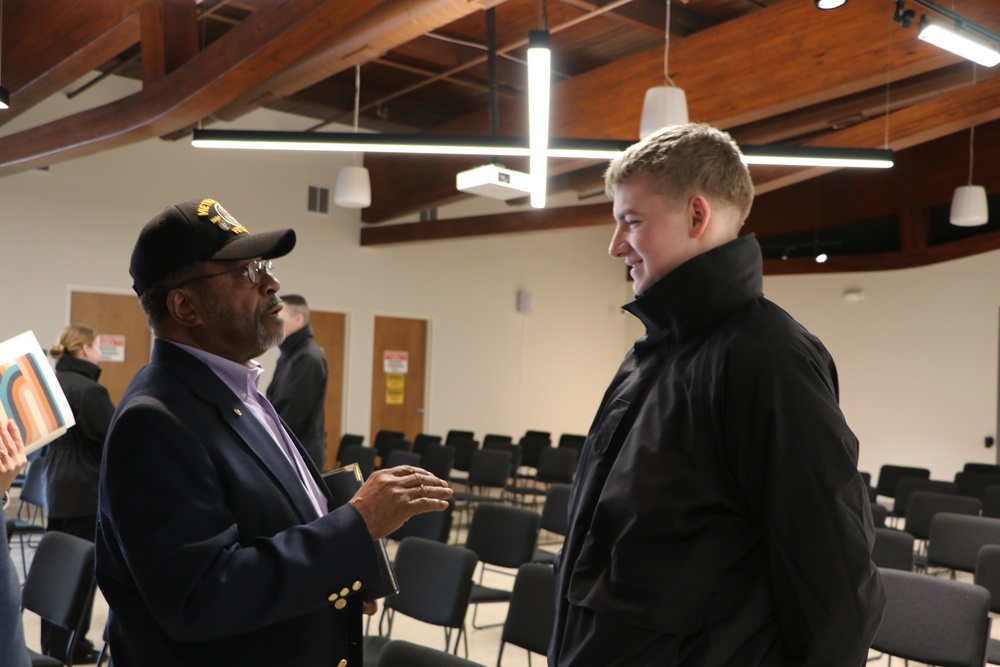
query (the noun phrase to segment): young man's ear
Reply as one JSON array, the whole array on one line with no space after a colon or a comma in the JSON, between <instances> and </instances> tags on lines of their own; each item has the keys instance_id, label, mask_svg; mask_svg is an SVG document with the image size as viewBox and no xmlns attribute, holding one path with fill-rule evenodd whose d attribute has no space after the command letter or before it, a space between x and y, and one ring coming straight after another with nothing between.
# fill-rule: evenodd
<instances>
[{"instance_id":1,"label":"young man's ear","mask_svg":"<svg viewBox=\"0 0 1000 667\"><path fill-rule=\"evenodd\" d=\"M690 218L690 228L689 233L692 238L696 239L702 237L707 229L709 220L711 217L711 206L705 197L701 195L695 195L690 200L688 206Z\"/></svg>"}]
</instances>

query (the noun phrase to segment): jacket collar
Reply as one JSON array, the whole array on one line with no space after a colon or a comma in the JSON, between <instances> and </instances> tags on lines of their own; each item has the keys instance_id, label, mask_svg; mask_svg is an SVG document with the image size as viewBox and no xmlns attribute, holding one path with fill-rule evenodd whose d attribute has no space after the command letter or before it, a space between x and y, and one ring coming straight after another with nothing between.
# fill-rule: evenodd
<instances>
[{"instance_id":1,"label":"jacket collar","mask_svg":"<svg viewBox=\"0 0 1000 667\"><path fill-rule=\"evenodd\" d=\"M286 337L284 341L279 346L281 353L288 353L294 350L309 339L315 337L310 324L306 323L302 328Z\"/></svg>"},{"instance_id":2,"label":"jacket collar","mask_svg":"<svg viewBox=\"0 0 1000 667\"><path fill-rule=\"evenodd\" d=\"M690 336L744 303L762 296L762 259L759 245L753 234L748 234L690 259L662 278L624 308L642 321L647 331L646 337L637 342L637 351L641 352L642 343L654 344L669 340L678 341Z\"/></svg>"},{"instance_id":3,"label":"jacket collar","mask_svg":"<svg viewBox=\"0 0 1000 667\"><path fill-rule=\"evenodd\" d=\"M81 374L96 382L99 378L101 374L101 368L95 364L67 353L56 362L56 370L64 372L73 372Z\"/></svg>"}]
</instances>

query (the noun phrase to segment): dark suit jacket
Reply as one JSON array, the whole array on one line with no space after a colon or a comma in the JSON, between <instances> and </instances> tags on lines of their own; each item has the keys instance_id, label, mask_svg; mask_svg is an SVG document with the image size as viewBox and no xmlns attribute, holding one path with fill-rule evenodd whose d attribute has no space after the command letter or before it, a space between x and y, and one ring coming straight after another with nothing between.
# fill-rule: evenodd
<instances>
[{"instance_id":1,"label":"dark suit jacket","mask_svg":"<svg viewBox=\"0 0 1000 667\"><path fill-rule=\"evenodd\" d=\"M102 464L97 539L97 578L111 609L111 647L115 667L171 665L332 667L346 658L350 665L361 665L361 599L354 590L379 581L374 544L358 511L347 504L318 519L305 491L282 452L238 398L205 364L175 345L157 339L150 364L138 371L113 418ZM326 489L314 466L308 465L321 488Z\"/></svg>"}]
</instances>

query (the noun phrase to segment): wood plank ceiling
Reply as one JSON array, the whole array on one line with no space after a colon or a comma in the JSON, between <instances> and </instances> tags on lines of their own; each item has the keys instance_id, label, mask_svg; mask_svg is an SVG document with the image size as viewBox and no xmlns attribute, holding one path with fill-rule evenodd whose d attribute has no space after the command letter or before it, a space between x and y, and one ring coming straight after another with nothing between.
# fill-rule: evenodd
<instances>
[{"instance_id":1,"label":"wood plank ceiling","mask_svg":"<svg viewBox=\"0 0 1000 667\"><path fill-rule=\"evenodd\" d=\"M516 136L526 132L525 51L528 31L548 22L554 52L552 136L636 139L644 90L663 82L665 0L63 0L3 0L0 83L11 92L11 109L0 113L0 126L49 98L120 75L142 81L140 93L0 137L0 177L156 137L186 141L196 125L220 127L262 106L315 119L310 128L319 132L353 119L354 65L362 65L361 126L373 131L490 134L486 9L495 11L499 133ZM674 0L671 6L669 68L672 81L687 91L690 117L726 129L740 142L894 149L897 165L887 172L752 167L758 197L746 228L761 238L769 274L875 270L917 266L1000 248L1000 67L981 68L917 40L915 28L903 29L893 21L894 0L852 0L843 8L822 13L805 0ZM601 191L601 163L551 160L549 192L575 192L580 205L396 225L399 217L433 209L466 196L455 189L454 176L482 159L371 155L364 160L372 175L373 205L363 211L360 243L368 245L610 224L610 206ZM952 190L968 181L971 127L975 129L974 180L991 194L992 220L984 227L959 230L946 222ZM950 9L1000 33L1000 1L955 0ZM811 259L820 248L832 256L825 265ZM527 169L512 158L506 166Z\"/></svg>"}]
</instances>

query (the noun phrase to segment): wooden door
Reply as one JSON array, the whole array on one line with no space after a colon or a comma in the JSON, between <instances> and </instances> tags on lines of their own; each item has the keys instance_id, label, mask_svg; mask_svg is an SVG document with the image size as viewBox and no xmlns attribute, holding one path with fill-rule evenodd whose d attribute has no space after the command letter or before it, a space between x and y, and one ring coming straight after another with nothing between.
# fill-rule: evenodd
<instances>
[{"instance_id":1,"label":"wooden door","mask_svg":"<svg viewBox=\"0 0 1000 667\"><path fill-rule=\"evenodd\" d=\"M379 430L402 431L411 442L424 428L424 406L425 368L427 344L427 320L385 317L375 317L370 442Z\"/></svg>"},{"instance_id":2,"label":"wooden door","mask_svg":"<svg viewBox=\"0 0 1000 667\"><path fill-rule=\"evenodd\" d=\"M102 370L99 382L108 389L112 402L117 406L126 388L137 371L150 360L152 336L145 314L140 308L137 296L129 295L72 291L70 301L70 323L86 324L96 329L103 339L104 356L99 364Z\"/></svg>"},{"instance_id":3,"label":"wooden door","mask_svg":"<svg viewBox=\"0 0 1000 667\"><path fill-rule=\"evenodd\" d=\"M342 432L342 419L346 325L346 314L311 310L310 319L316 342L323 351L328 367L328 377L325 402L326 455L325 464L326 470L332 470L337 462L339 450L339 443Z\"/></svg>"}]
</instances>

